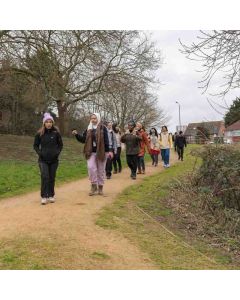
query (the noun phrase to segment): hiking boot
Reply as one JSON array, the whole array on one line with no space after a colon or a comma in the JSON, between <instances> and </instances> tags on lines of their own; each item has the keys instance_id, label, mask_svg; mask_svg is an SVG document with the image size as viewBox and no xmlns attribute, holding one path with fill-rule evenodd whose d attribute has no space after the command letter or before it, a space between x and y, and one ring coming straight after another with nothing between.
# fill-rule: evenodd
<instances>
[{"instance_id":1,"label":"hiking boot","mask_svg":"<svg viewBox=\"0 0 240 300\"><path fill-rule=\"evenodd\" d=\"M117 172L121 173L122 169L123 168L119 168L119 171Z\"/></svg>"},{"instance_id":2,"label":"hiking boot","mask_svg":"<svg viewBox=\"0 0 240 300\"><path fill-rule=\"evenodd\" d=\"M138 174L142 174L141 170L136 173Z\"/></svg>"},{"instance_id":3,"label":"hiking boot","mask_svg":"<svg viewBox=\"0 0 240 300\"><path fill-rule=\"evenodd\" d=\"M48 200L50 203L55 203L55 198L53 197L49 197Z\"/></svg>"},{"instance_id":4,"label":"hiking boot","mask_svg":"<svg viewBox=\"0 0 240 300\"><path fill-rule=\"evenodd\" d=\"M89 192L89 196L92 196L96 194L97 192L97 185L96 184L92 184L91 187L91 191Z\"/></svg>"},{"instance_id":5,"label":"hiking boot","mask_svg":"<svg viewBox=\"0 0 240 300\"><path fill-rule=\"evenodd\" d=\"M116 169L113 173L113 174L117 174L118 173Z\"/></svg>"},{"instance_id":6,"label":"hiking boot","mask_svg":"<svg viewBox=\"0 0 240 300\"><path fill-rule=\"evenodd\" d=\"M99 195L103 195L103 185L99 185L98 188L98 193Z\"/></svg>"},{"instance_id":7,"label":"hiking boot","mask_svg":"<svg viewBox=\"0 0 240 300\"><path fill-rule=\"evenodd\" d=\"M46 205L47 203L47 198L41 198L41 203L42 205Z\"/></svg>"},{"instance_id":8,"label":"hiking boot","mask_svg":"<svg viewBox=\"0 0 240 300\"><path fill-rule=\"evenodd\" d=\"M132 176L131 176L133 180L136 180L136 174L132 174Z\"/></svg>"}]
</instances>

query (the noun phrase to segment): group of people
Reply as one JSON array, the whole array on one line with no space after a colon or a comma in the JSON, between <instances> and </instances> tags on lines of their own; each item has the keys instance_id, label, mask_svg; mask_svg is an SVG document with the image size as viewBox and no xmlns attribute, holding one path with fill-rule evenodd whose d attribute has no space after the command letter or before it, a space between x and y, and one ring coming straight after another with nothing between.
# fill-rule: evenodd
<instances>
[{"instance_id":1,"label":"group of people","mask_svg":"<svg viewBox=\"0 0 240 300\"><path fill-rule=\"evenodd\" d=\"M168 131L167 126L163 126L159 135L156 128L151 128L148 134L143 125L139 122L130 121L125 132L121 133L119 126L111 122L102 122L99 113L93 113L90 117L90 121L86 130L82 133L72 129L72 133L75 137L77 141L84 144L83 152L87 161L88 174L91 185L89 196L97 195L103 195L103 187L105 178L111 179L113 169L113 174L121 173L122 169L121 154L123 144L126 151L126 160L131 172L130 176L134 181L138 174L145 174L145 163L144 158L147 151L151 156L153 166L157 167L160 153L165 168L169 167L170 150L174 139L174 146L178 147L181 159L183 156L182 142L186 147L186 142L182 141L181 134L173 137ZM49 113L45 113L42 126L35 137L34 144L34 148L39 157L38 161L41 174L41 204L55 203L55 194L54 190L56 173L58 166L58 159L63 147L62 139L59 130L55 125L52 117Z\"/></svg>"}]
</instances>

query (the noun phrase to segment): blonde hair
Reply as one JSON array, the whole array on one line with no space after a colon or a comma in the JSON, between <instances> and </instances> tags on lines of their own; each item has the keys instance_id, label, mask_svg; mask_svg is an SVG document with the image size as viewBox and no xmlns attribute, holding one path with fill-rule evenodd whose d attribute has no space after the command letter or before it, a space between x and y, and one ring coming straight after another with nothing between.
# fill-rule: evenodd
<instances>
[{"instance_id":1,"label":"blonde hair","mask_svg":"<svg viewBox=\"0 0 240 300\"><path fill-rule=\"evenodd\" d=\"M45 134L46 128L44 123L42 126L38 131L38 132L40 135L41 136ZM59 127L57 127L53 125L52 128L54 130L59 133L60 132L58 128Z\"/></svg>"}]
</instances>

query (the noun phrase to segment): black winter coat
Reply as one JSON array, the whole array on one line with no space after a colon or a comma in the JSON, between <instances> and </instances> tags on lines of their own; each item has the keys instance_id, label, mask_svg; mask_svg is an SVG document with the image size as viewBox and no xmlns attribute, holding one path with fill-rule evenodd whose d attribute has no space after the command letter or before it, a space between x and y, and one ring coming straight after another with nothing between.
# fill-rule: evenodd
<instances>
[{"instance_id":1,"label":"black winter coat","mask_svg":"<svg viewBox=\"0 0 240 300\"><path fill-rule=\"evenodd\" d=\"M176 147L181 148L183 148L185 145L185 147L187 146L186 141L186 140L185 136L181 135L178 135L176 138L175 143Z\"/></svg>"},{"instance_id":2,"label":"black winter coat","mask_svg":"<svg viewBox=\"0 0 240 300\"><path fill-rule=\"evenodd\" d=\"M58 158L61 151L62 151L63 145L62 139L60 134L56 129L52 128L53 129L46 129L44 134L41 137L39 132L35 137L33 148L39 156L39 161L45 162L48 163L53 163L58 161Z\"/></svg>"}]
</instances>

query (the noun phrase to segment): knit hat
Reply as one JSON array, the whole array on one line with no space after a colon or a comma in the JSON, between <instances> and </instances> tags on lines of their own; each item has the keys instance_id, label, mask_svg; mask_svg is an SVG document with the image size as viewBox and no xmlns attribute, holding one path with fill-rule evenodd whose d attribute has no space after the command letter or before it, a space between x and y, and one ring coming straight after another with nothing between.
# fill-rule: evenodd
<instances>
[{"instance_id":1,"label":"knit hat","mask_svg":"<svg viewBox=\"0 0 240 300\"><path fill-rule=\"evenodd\" d=\"M50 114L51 113L46 113L48 112L44 113L43 124L48 120L52 120L53 124L54 123L54 119L53 118Z\"/></svg>"}]
</instances>

